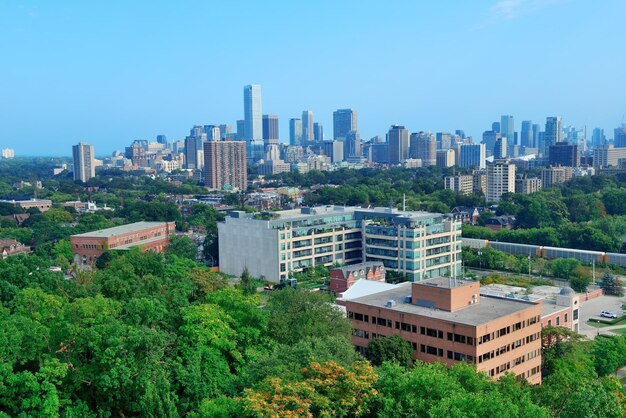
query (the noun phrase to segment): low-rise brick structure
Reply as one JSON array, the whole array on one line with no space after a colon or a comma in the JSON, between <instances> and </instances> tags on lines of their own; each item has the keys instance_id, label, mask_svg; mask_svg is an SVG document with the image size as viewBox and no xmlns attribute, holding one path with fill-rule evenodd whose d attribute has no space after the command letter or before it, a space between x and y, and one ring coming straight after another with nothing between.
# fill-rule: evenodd
<instances>
[{"instance_id":1,"label":"low-rise brick structure","mask_svg":"<svg viewBox=\"0 0 626 418\"><path fill-rule=\"evenodd\" d=\"M374 281L385 282L386 275L384 266L382 262L366 262L334 268L330 270L330 291L336 295L343 293L353 285L357 280L362 279L370 280Z\"/></svg>"}]
</instances>

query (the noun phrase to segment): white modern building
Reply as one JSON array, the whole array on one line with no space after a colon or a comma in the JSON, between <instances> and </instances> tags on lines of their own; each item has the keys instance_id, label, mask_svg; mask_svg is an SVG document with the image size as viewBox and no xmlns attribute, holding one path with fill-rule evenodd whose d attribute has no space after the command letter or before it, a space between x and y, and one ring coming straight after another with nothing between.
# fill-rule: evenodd
<instances>
[{"instance_id":1,"label":"white modern building","mask_svg":"<svg viewBox=\"0 0 626 418\"><path fill-rule=\"evenodd\" d=\"M94 146L81 142L79 144L72 147L73 153L73 180L78 181L86 182L91 178L95 176L94 151Z\"/></svg>"},{"instance_id":2,"label":"white modern building","mask_svg":"<svg viewBox=\"0 0 626 418\"><path fill-rule=\"evenodd\" d=\"M487 166L486 185L486 198L487 202L495 202L499 201L504 193L514 193L515 191L516 166L508 160L495 160L494 163Z\"/></svg>"},{"instance_id":3,"label":"white modern building","mask_svg":"<svg viewBox=\"0 0 626 418\"><path fill-rule=\"evenodd\" d=\"M350 264L368 261L381 261L388 270L394 271L414 281L438 276L461 275L461 222L444 219L442 214L404 211L387 208L368 209L356 207L324 206L283 211L251 214L239 211L231 212L224 222L218 224L220 271L229 274L240 275L246 267L251 275L273 281L285 280L293 272L317 265Z\"/></svg>"}]
</instances>

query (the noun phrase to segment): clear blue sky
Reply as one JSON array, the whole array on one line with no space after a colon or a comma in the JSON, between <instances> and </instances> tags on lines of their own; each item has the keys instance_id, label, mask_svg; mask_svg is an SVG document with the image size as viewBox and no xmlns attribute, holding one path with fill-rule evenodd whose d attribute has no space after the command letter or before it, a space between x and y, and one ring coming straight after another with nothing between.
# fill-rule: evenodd
<instances>
[{"instance_id":1,"label":"clear blue sky","mask_svg":"<svg viewBox=\"0 0 626 418\"><path fill-rule=\"evenodd\" d=\"M349 106L357 110L362 138L385 133L391 123L403 124L413 131L462 129L477 138L502 114L514 114L517 131L523 118L544 124L546 115L562 115L565 124L592 127L601 126L611 138L613 129L624 121L626 110L626 61L624 29L626 1L617 0L389 1L178 1L4 1L0 4L0 147L13 147L21 155L71 155L71 145L83 140L95 145L97 155L109 154L136 139L152 139L164 132L170 140L183 138L193 124L232 123L243 117L243 86L254 82L263 85L263 112L279 114L281 140L288 141L288 119L309 108L324 125L327 139L332 135L332 110Z\"/></svg>"}]
</instances>

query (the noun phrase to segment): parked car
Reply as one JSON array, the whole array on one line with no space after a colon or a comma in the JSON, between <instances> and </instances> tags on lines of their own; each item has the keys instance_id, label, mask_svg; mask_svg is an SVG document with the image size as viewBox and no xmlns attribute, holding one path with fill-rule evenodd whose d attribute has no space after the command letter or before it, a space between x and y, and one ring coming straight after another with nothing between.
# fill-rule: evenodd
<instances>
[{"instance_id":1,"label":"parked car","mask_svg":"<svg viewBox=\"0 0 626 418\"><path fill-rule=\"evenodd\" d=\"M614 319L618 317L615 313L608 311L602 311L600 315L601 317Z\"/></svg>"}]
</instances>

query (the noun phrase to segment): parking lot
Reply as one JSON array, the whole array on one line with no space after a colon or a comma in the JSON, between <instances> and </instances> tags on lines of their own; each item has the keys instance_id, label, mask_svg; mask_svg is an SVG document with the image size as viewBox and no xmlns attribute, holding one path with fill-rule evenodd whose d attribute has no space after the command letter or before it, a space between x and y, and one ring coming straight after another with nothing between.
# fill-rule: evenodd
<instances>
[{"instance_id":1,"label":"parking lot","mask_svg":"<svg viewBox=\"0 0 626 418\"><path fill-rule=\"evenodd\" d=\"M599 297L585 302L582 302L579 313L580 323L579 328L579 332L590 338L594 338L598 333L602 334L604 328L599 328L592 326L586 322L590 319L600 318L600 313L603 311L611 311L619 316L623 315L622 304L626 302L626 298L622 297L604 296ZM603 332L607 333L610 331L606 330Z\"/></svg>"}]
</instances>

